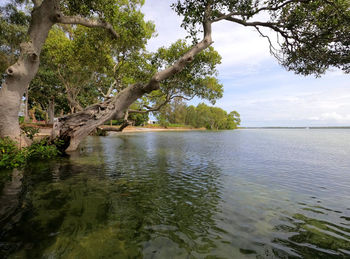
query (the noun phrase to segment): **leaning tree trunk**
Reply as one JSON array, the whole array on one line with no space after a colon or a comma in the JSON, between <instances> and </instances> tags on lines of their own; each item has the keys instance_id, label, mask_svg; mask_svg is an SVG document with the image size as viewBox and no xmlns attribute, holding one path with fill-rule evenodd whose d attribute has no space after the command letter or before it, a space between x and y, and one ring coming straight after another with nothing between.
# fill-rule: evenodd
<instances>
[{"instance_id":1,"label":"leaning tree trunk","mask_svg":"<svg viewBox=\"0 0 350 259\"><path fill-rule=\"evenodd\" d=\"M126 128L131 125L132 125L132 122L127 120L125 121L118 127L100 127L99 129L105 132L121 132Z\"/></svg>"},{"instance_id":2,"label":"leaning tree trunk","mask_svg":"<svg viewBox=\"0 0 350 259\"><path fill-rule=\"evenodd\" d=\"M204 22L204 39L196 45L171 66L155 74L146 85L137 84L130 86L123 90L116 97L106 100L105 102L88 107L84 111L60 118L58 123L59 131L59 138L65 142L64 148L67 152L76 150L81 141L100 125L113 118L118 119L122 119L125 113L127 112L130 105L145 94L158 89L160 82L183 70L185 66L193 61L195 55L196 55L208 47L212 44L211 31L211 22Z\"/></svg>"},{"instance_id":3,"label":"leaning tree trunk","mask_svg":"<svg viewBox=\"0 0 350 259\"><path fill-rule=\"evenodd\" d=\"M28 34L29 41L21 44L20 47L20 56L17 62L11 66L6 71L7 76L0 90L0 137L9 137L19 143L25 143L21 134L18 117L23 96L27 87L38 71L39 65L39 56L43 45L53 24L52 17L54 13L54 6L51 1L44 1L41 6L33 9L31 22Z\"/></svg>"},{"instance_id":4,"label":"leaning tree trunk","mask_svg":"<svg viewBox=\"0 0 350 259\"><path fill-rule=\"evenodd\" d=\"M68 24L78 24L92 28L103 28L109 31L114 38L119 38L119 34L114 29L112 25L105 21L101 21L94 19L90 19L79 16L65 16L60 10L61 0L32 0L34 7L31 16L30 26L28 32L28 42L21 44L20 56L17 62L6 70L7 76L0 90L0 137L9 137L16 141L21 142L21 134L18 119L18 114L20 109L20 105L26 88L37 73L39 66L39 58L41 50L51 28L55 23Z\"/></svg>"},{"instance_id":5,"label":"leaning tree trunk","mask_svg":"<svg viewBox=\"0 0 350 259\"><path fill-rule=\"evenodd\" d=\"M145 94L160 88L160 82L182 71L187 64L191 63L196 55L208 47L212 44L211 31L211 21L209 21L210 13L210 3L207 3L204 21L203 20L204 37L202 41L198 43L191 49L176 61L173 65L158 72L152 77L146 85L138 84L132 85L123 90L113 98L109 99L102 103L93 105L80 112L60 118L58 122L59 134L58 138L64 141L65 144L63 148L67 151L72 151L76 150L82 139L88 135L99 126L103 124L107 121L113 118L122 119L124 114L127 112L130 105ZM71 20L60 18L59 21L65 23ZM104 28L111 30L109 26Z\"/></svg>"},{"instance_id":6,"label":"leaning tree trunk","mask_svg":"<svg viewBox=\"0 0 350 259\"><path fill-rule=\"evenodd\" d=\"M59 130L59 139L63 140L65 144L63 148L68 152L76 150L81 141L100 125L113 118L122 119L125 113L131 104L146 93L152 91L152 87L145 88L138 84L136 84L126 88L116 96L105 101L105 102L93 105L80 112L59 118L58 124Z\"/></svg>"},{"instance_id":7,"label":"leaning tree trunk","mask_svg":"<svg viewBox=\"0 0 350 259\"><path fill-rule=\"evenodd\" d=\"M99 129L104 132L121 132L127 127L131 125L132 125L132 121L129 121L128 119L129 113L127 109L124 115L124 119L122 124L117 128L112 126L112 123L110 127L100 127ZM112 122L112 120L110 121Z\"/></svg>"}]
</instances>

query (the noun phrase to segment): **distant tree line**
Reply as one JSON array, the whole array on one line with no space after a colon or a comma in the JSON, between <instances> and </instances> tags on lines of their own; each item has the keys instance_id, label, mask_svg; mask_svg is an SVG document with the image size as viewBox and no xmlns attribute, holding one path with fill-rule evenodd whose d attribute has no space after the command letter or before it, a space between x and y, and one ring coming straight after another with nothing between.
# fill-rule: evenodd
<instances>
[{"instance_id":1,"label":"distant tree line","mask_svg":"<svg viewBox=\"0 0 350 259\"><path fill-rule=\"evenodd\" d=\"M198 104L197 107L191 105L189 106L184 102L180 99L176 99L164 107L158 112L157 117L159 123L163 126L169 126L170 124L174 124L189 125L196 128L202 128L204 127L211 130L236 129L240 124L241 120L240 115L237 111L233 111L229 113L219 107L215 107L209 106L203 103Z\"/></svg>"},{"instance_id":2,"label":"distant tree line","mask_svg":"<svg viewBox=\"0 0 350 259\"><path fill-rule=\"evenodd\" d=\"M25 95L26 105L33 111L24 113L35 120L41 109L51 124L56 114L57 138L64 142L63 150L72 151L77 149L80 142L94 130L109 120L123 120L123 128L130 124L129 114L155 112L175 98L191 99L195 97L212 102L222 97L223 87L217 78L217 66L222 61L219 53L211 46L213 42L212 33L216 23L228 22L252 29L269 42L270 52L286 69L305 75L314 74L318 77L329 68L338 68L350 73L349 52L350 0L262 0L183 0L173 1L172 9L183 18L181 26L188 32L188 40L178 40L168 47L163 47L152 53L146 50L147 41L156 33L154 24L146 20L142 10L143 0L95 0L91 1L63 0L7 0L0 3L0 136L28 146L32 143L23 133L17 118ZM230 127L230 119L219 119L229 116L215 107L196 107L196 118L191 124L216 129ZM269 38L268 30L277 33L275 37Z\"/></svg>"}]
</instances>

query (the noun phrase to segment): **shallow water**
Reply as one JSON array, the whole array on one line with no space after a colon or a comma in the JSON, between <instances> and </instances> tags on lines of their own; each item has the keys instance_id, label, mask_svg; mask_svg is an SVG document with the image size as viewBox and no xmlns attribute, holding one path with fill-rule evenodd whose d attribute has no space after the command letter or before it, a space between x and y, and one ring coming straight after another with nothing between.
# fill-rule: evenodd
<instances>
[{"instance_id":1,"label":"shallow water","mask_svg":"<svg viewBox=\"0 0 350 259\"><path fill-rule=\"evenodd\" d=\"M71 157L43 163L33 163L24 173L21 205L13 219L0 233L0 256L14 258L252 258L273 258L298 257L315 258L350 257L350 130L238 130L218 132L158 132L121 134L108 137L89 137Z\"/></svg>"}]
</instances>

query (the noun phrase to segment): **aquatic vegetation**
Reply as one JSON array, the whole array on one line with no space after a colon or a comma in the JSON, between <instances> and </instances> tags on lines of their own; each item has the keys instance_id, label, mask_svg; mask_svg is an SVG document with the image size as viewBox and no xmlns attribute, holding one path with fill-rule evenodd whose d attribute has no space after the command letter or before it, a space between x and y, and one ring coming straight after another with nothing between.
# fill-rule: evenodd
<instances>
[{"instance_id":1,"label":"aquatic vegetation","mask_svg":"<svg viewBox=\"0 0 350 259\"><path fill-rule=\"evenodd\" d=\"M29 258L166 258L170 255L179 258L290 258L296 257L315 258L336 258L349 256L350 225L349 221L350 209L345 206L348 199L348 187L347 154L342 150L350 151L348 144L337 136L338 146L342 152L333 157L328 154L335 151L324 149L329 144L325 141L330 135L315 138L317 145L296 145L295 149L288 150L288 161L285 155L286 134L294 141L304 142L303 138L298 138L300 132L272 131L265 135L258 131L238 131L232 132L149 133L120 135L106 138L90 137L85 141L78 152L73 152L71 156L47 162L30 163L23 171L23 201L18 211L16 224L0 234L0 257ZM266 152L267 142L270 152ZM311 176L314 181L307 181ZM325 161L332 166L327 167Z\"/></svg>"}]
</instances>

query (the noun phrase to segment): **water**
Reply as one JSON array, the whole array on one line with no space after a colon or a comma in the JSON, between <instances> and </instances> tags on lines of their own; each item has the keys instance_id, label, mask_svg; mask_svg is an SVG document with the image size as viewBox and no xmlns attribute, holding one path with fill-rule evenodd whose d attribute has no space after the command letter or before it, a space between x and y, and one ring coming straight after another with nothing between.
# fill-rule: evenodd
<instances>
[{"instance_id":1,"label":"water","mask_svg":"<svg viewBox=\"0 0 350 259\"><path fill-rule=\"evenodd\" d=\"M290 257L321 258L350 258L350 130L237 130L218 132L158 132L122 134L108 137L89 137L71 157L43 163L33 163L24 173L20 205L13 218L0 233L0 257L21 258L282 258Z\"/></svg>"}]
</instances>

